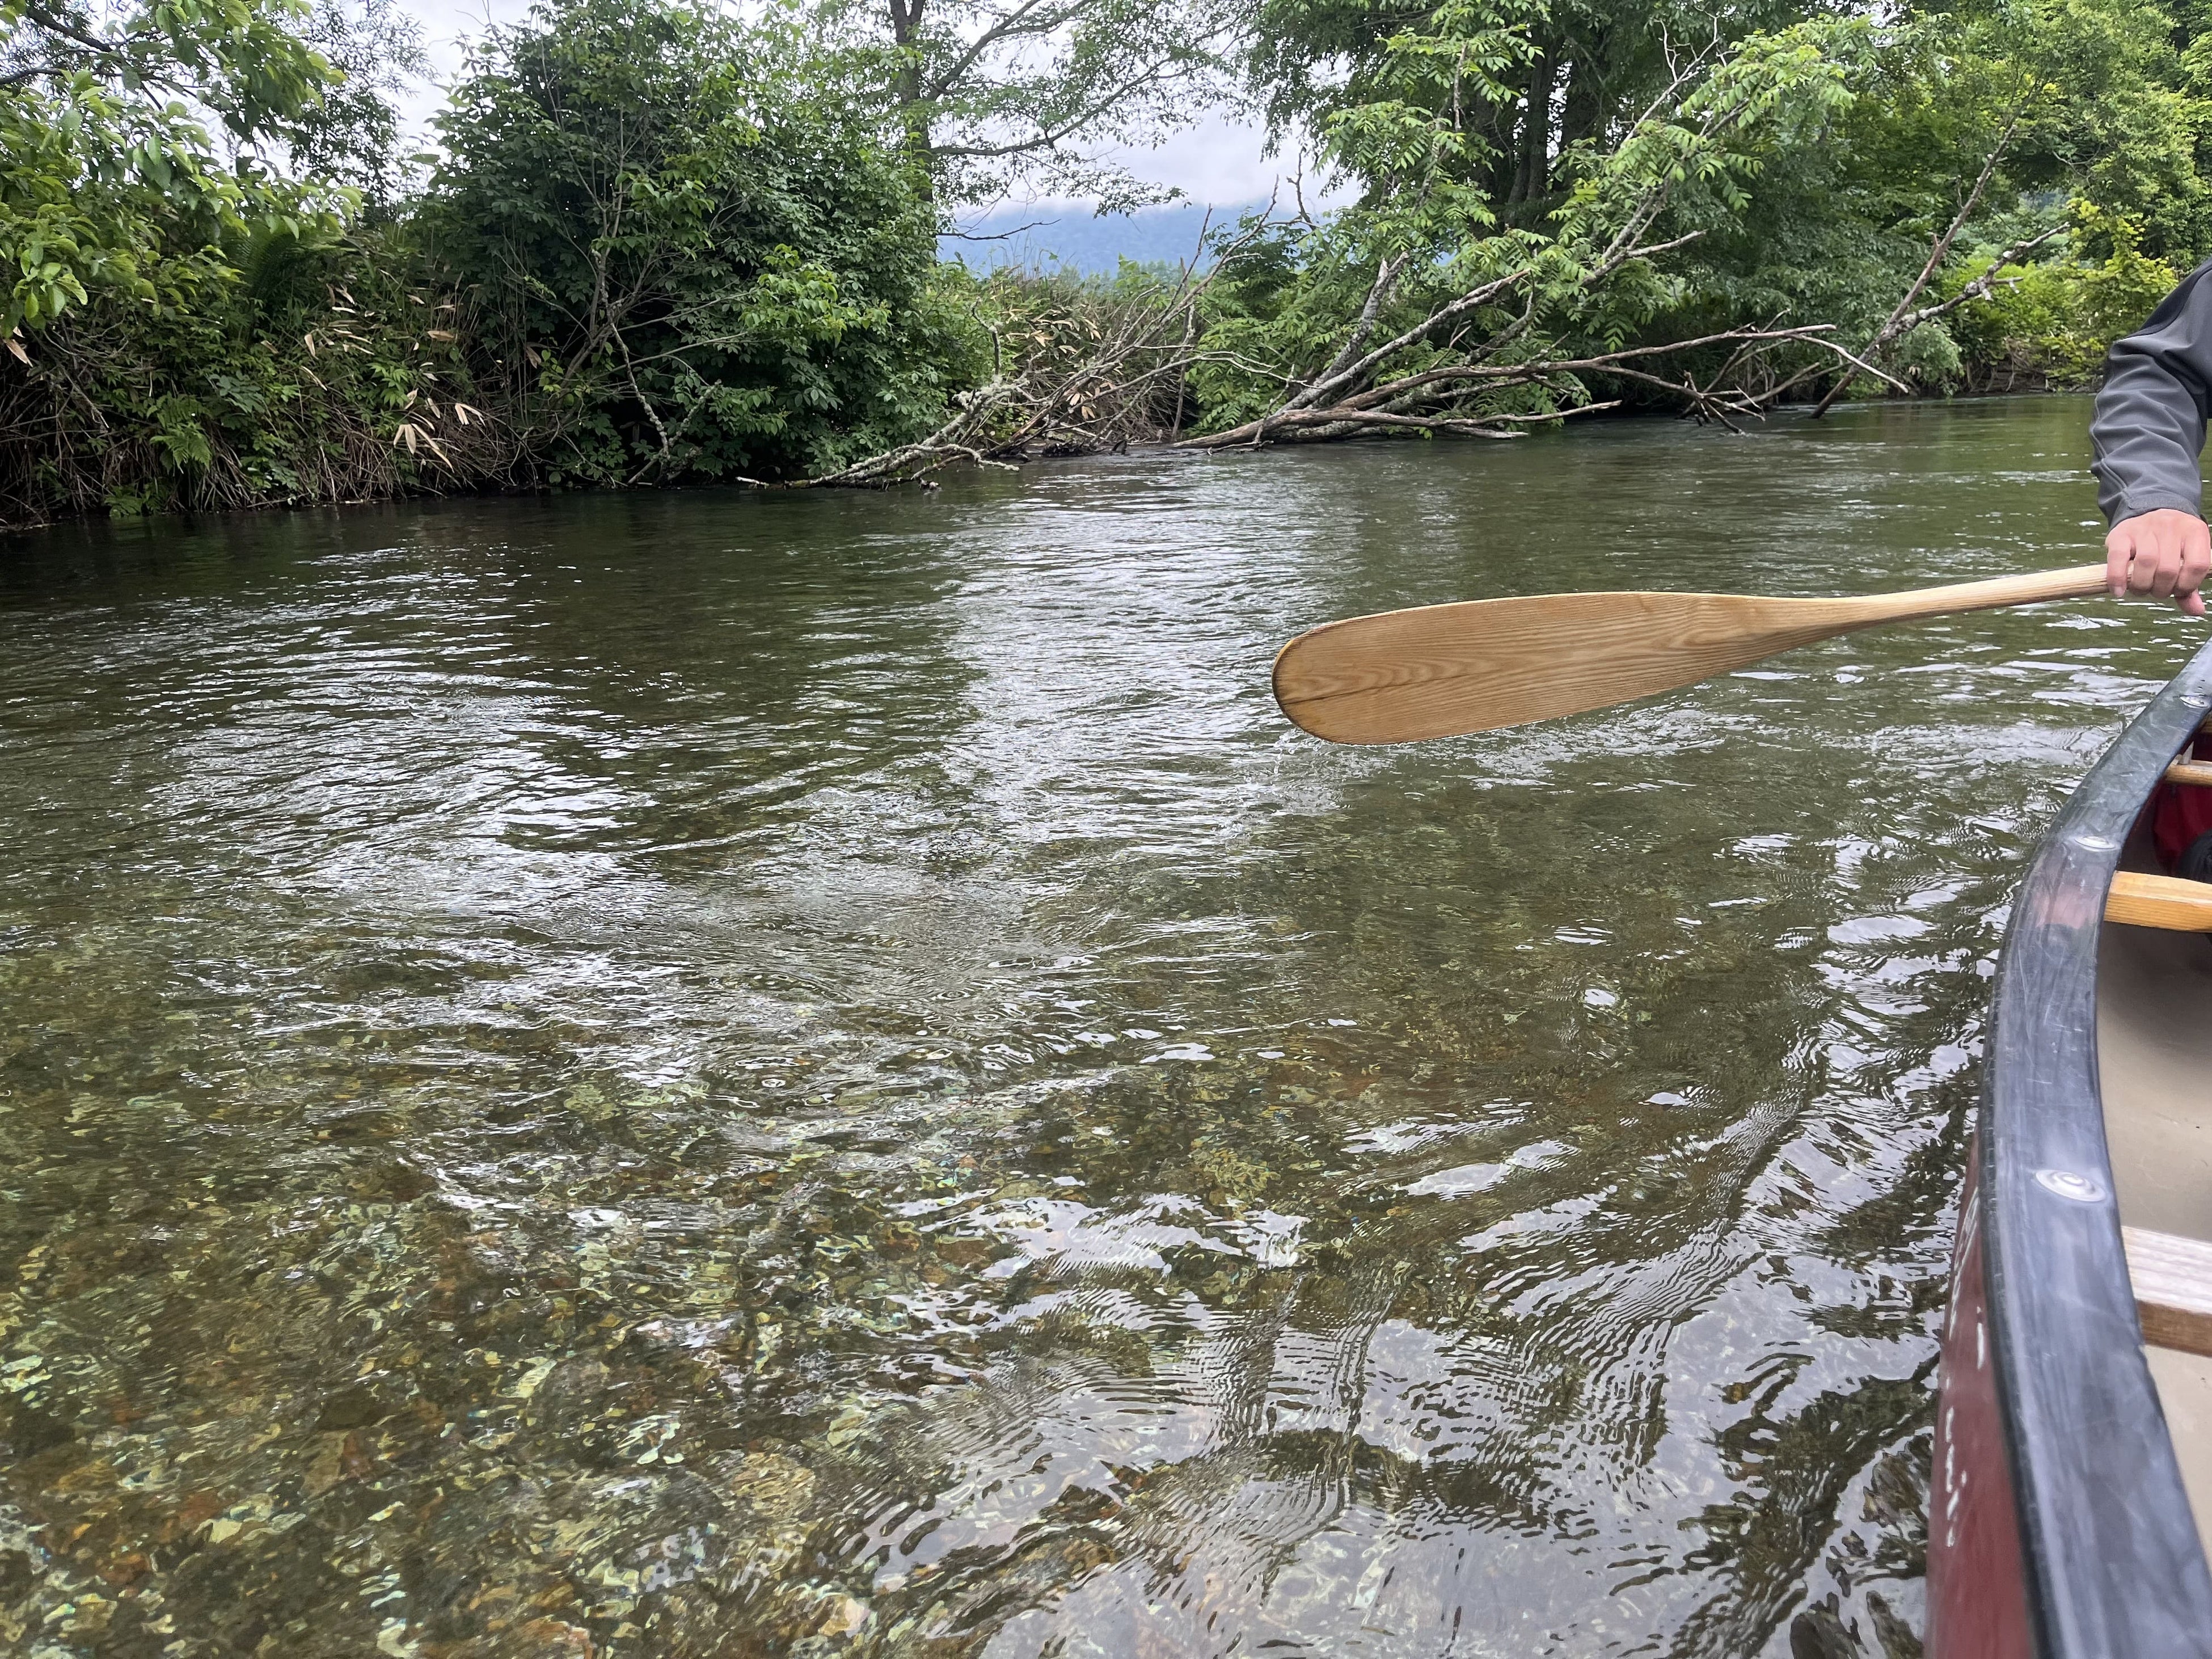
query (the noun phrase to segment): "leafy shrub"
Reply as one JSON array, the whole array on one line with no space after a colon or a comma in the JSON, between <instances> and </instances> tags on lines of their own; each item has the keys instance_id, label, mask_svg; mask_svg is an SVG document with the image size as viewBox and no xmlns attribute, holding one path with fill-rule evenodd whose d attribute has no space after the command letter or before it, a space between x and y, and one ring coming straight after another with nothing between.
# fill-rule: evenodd
<instances>
[{"instance_id":1,"label":"leafy shrub","mask_svg":"<svg viewBox=\"0 0 2212 1659\"><path fill-rule=\"evenodd\" d=\"M2142 253L2141 229L2135 221L2078 203L2069 257L2012 270L2009 281L1990 298L1962 308L1957 327L1966 355L1984 364L1999 364L2058 388L2079 387L2094 382L2112 342L2136 328L2176 284L2182 274L2170 261ZM1981 270L1960 272L1961 283Z\"/></svg>"},{"instance_id":2,"label":"leafy shrub","mask_svg":"<svg viewBox=\"0 0 2212 1659\"><path fill-rule=\"evenodd\" d=\"M477 359L526 433L536 473L548 482L609 483L805 476L904 441L942 414L953 330L933 282L935 216L908 161L830 88L796 72L801 47L781 30L658 0L554 0L519 26L491 31L440 125L447 149L423 214L426 232L454 282L480 305Z\"/></svg>"}]
</instances>

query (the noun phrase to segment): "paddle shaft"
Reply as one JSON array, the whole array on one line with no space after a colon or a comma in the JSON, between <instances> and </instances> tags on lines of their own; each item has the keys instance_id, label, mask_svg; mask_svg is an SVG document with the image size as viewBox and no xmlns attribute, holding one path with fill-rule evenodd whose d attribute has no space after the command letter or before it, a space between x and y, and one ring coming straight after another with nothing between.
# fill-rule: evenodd
<instances>
[{"instance_id":1,"label":"paddle shaft","mask_svg":"<svg viewBox=\"0 0 2212 1659\"><path fill-rule=\"evenodd\" d=\"M1882 595L1868 596L1832 602L1860 609L1864 617L1853 627L2058 600L2096 597L2108 592L2106 567L2101 563Z\"/></svg>"},{"instance_id":2,"label":"paddle shaft","mask_svg":"<svg viewBox=\"0 0 2212 1659\"><path fill-rule=\"evenodd\" d=\"M2103 593L2106 568L2094 565L1890 594L1816 599L1633 592L1544 595L1419 607L1327 623L1292 640L1276 657L1273 690L1286 714L1304 729L1334 741L1363 744L1396 742L1493 729L1604 708L1680 687L1795 647L1873 625Z\"/></svg>"}]
</instances>

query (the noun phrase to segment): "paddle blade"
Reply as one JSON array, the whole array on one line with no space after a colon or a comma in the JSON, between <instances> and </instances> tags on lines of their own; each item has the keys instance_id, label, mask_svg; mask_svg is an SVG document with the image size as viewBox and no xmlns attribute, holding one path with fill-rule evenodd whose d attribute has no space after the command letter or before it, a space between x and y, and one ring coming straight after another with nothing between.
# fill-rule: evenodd
<instances>
[{"instance_id":1,"label":"paddle blade","mask_svg":"<svg viewBox=\"0 0 2212 1659\"><path fill-rule=\"evenodd\" d=\"M1273 684L1278 702L1292 722L1318 737L1348 744L1394 743L1491 730L1608 707L1680 687L1852 626L1823 601L1648 592L1580 593L1470 601L1381 613L1322 625L1289 641L1275 659Z\"/></svg>"}]
</instances>

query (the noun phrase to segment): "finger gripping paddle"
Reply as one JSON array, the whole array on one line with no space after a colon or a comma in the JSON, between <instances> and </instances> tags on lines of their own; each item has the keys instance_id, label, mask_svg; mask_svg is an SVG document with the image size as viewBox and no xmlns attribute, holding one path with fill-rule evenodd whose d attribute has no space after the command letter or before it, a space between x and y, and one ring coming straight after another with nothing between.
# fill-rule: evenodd
<instances>
[{"instance_id":1,"label":"finger gripping paddle","mask_svg":"<svg viewBox=\"0 0 2212 1659\"><path fill-rule=\"evenodd\" d=\"M1462 602L1390 611L1324 624L1293 638L1275 658L1273 690L1285 714L1307 732L1346 744L1395 743L1492 730L1605 708L1679 688L1801 645L1880 623L2098 594L2107 591L2102 564L1898 593L1850 598L1798 599L1650 592L1585 592Z\"/></svg>"}]
</instances>

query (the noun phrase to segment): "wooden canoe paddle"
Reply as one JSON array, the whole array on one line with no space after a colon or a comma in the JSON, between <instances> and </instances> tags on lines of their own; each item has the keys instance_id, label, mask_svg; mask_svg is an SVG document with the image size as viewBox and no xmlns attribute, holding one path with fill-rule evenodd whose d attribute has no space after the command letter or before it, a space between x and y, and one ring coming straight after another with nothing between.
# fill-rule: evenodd
<instances>
[{"instance_id":1,"label":"wooden canoe paddle","mask_svg":"<svg viewBox=\"0 0 2212 1659\"><path fill-rule=\"evenodd\" d=\"M1304 731L1340 744L1386 744L1486 731L1601 708L1675 689L1804 644L1878 624L2106 593L2106 566L2100 564L1927 589L1854 598L1796 599L1656 592L1583 592L1459 602L1395 611L1327 623L1297 636L1281 649L1273 663L1273 693L1286 715Z\"/></svg>"}]
</instances>

